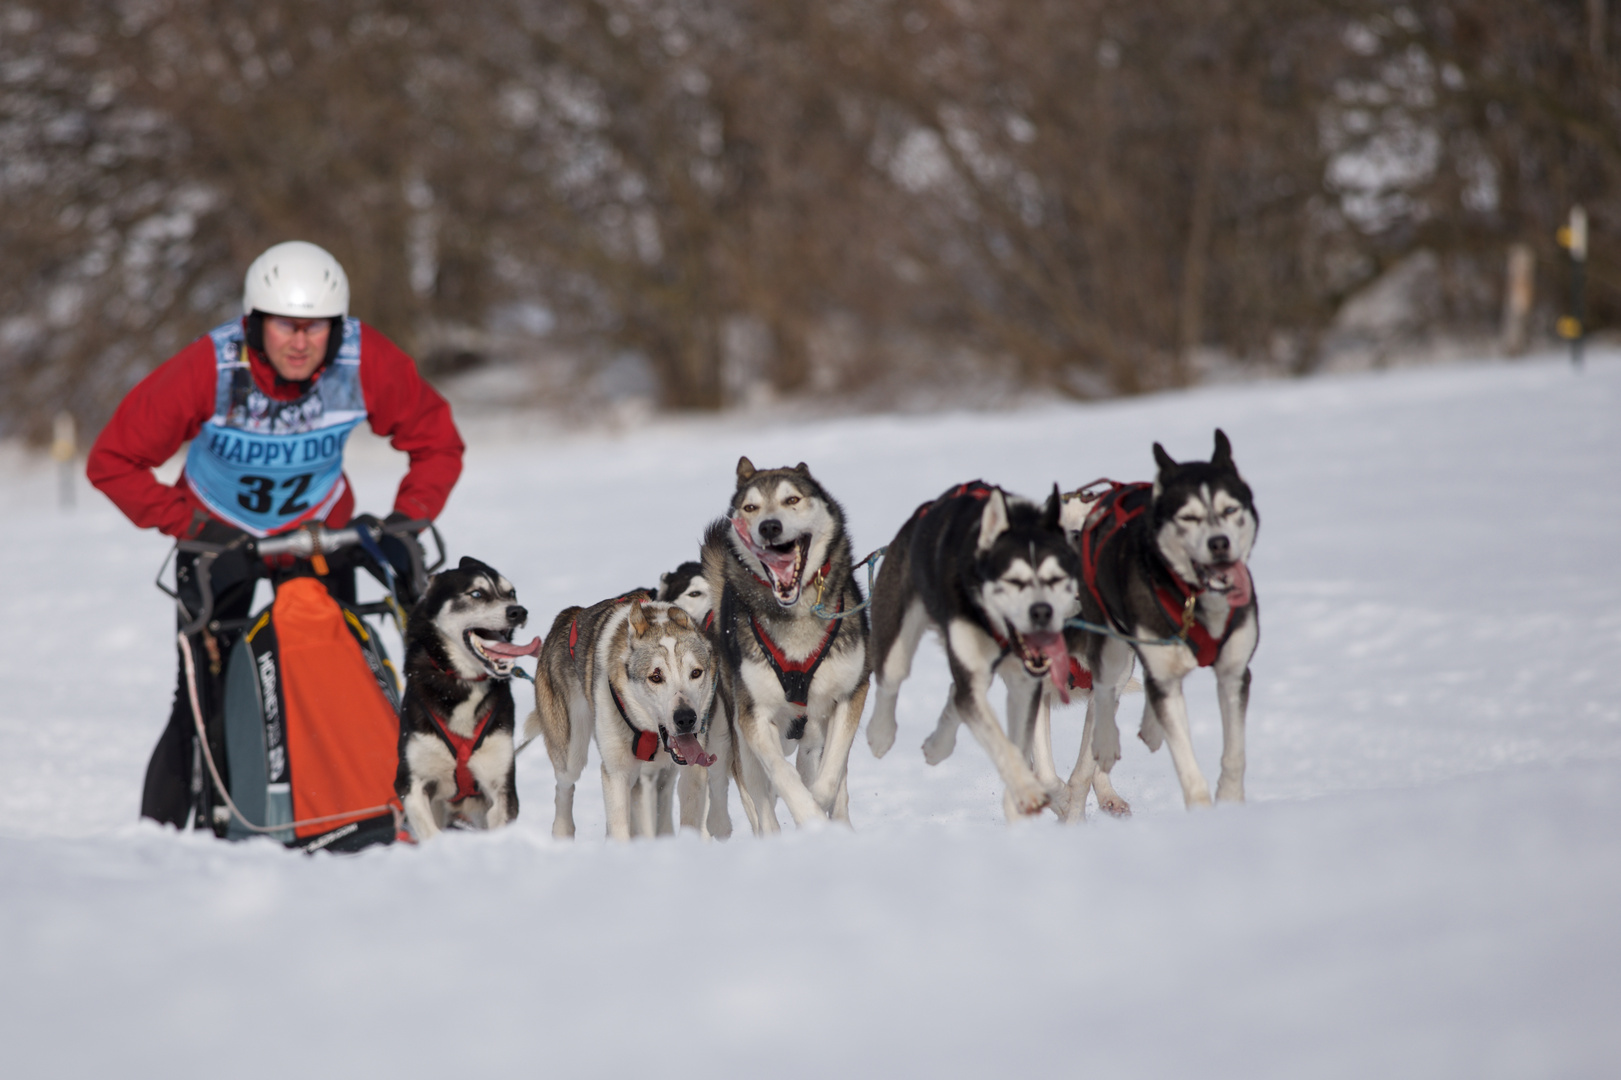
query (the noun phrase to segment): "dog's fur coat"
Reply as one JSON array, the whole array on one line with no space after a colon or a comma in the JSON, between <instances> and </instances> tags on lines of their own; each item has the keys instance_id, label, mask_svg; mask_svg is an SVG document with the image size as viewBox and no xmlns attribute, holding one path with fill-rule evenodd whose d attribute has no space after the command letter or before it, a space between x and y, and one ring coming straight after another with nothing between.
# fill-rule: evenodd
<instances>
[{"instance_id":1,"label":"dog's fur coat","mask_svg":"<svg viewBox=\"0 0 1621 1080\"><path fill-rule=\"evenodd\" d=\"M513 741L515 713L509 682L513 660L484 651L486 642L510 643L513 630L525 624L528 612L517 604L513 586L492 568L475 559L463 558L457 568L438 573L408 617L405 645L406 688L402 701L398 770L395 785L414 838L427 841L457 819L478 828L496 828L518 817ZM461 771L451 741L477 740ZM469 776L476 790L465 790Z\"/></svg>"},{"instance_id":2,"label":"dog's fur coat","mask_svg":"<svg viewBox=\"0 0 1621 1080\"><path fill-rule=\"evenodd\" d=\"M1062 626L1078 609L1079 562L1059 526L1060 501L1056 489L1042 508L978 481L958 486L914 512L889 545L873 589L873 650L877 700L868 727L869 744L878 757L890 750L896 734L895 704L924 630L932 628L943 638L953 679L952 692L935 731L924 743L925 759L934 765L953 752L958 724L965 722L994 762L1006 786L1003 806L1009 818L1037 813L1051 801L1064 804L1065 789L1052 763L1046 699L1054 690L1068 701L1069 662ZM1006 684L1009 734L1004 734L988 701L991 680L999 673Z\"/></svg>"},{"instance_id":3,"label":"dog's fur coat","mask_svg":"<svg viewBox=\"0 0 1621 1080\"><path fill-rule=\"evenodd\" d=\"M1250 682L1249 663L1259 640L1258 604L1246 565L1259 525L1251 490L1236 470L1228 438L1218 429L1211 461L1176 463L1157 442L1153 445L1158 472L1152 488L1119 493L1148 503L1106 539L1112 493L1094 501L1071 497L1064 504L1064 525L1079 550L1085 550L1089 530L1095 550L1095 590L1082 588L1082 619L1152 643L1127 643L1116 637L1084 630L1071 631L1071 647L1093 673L1094 684L1080 756L1069 783L1069 819L1081 817L1089 788L1096 790L1101 806L1119 814L1127 809L1110 784L1107 775L1121 754L1116 718L1119 695L1131 675L1134 655L1143 665L1146 702L1139 734L1152 751L1166 743L1188 806L1210 804L1209 788L1192 752L1182 682L1201 662L1214 667L1223 731L1223 749L1216 798L1227 802L1244 800L1245 722ZM1182 610L1189 610L1197 625L1184 629Z\"/></svg>"},{"instance_id":4,"label":"dog's fur coat","mask_svg":"<svg viewBox=\"0 0 1621 1080\"><path fill-rule=\"evenodd\" d=\"M829 818L848 822L847 764L869 685L868 622L856 584L842 508L812 476L806 465L757 471L747 457L739 459L728 517L711 524L702 547L702 565L716 609L713 631L723 661L725 701L739 736L736 741L742 795L757 834L780 830L773 805L780 795L798 826ZM795 686L793 701L785 684Z\"/></svg>"},{"instance_id":5,"label":"dog's fur coat","mask_svg":"<svg viewBox=\"0 0 1621 1080\"><path fill-rule=\"evenodd\" d=\"M657 797L662 777L680 767L697 770L715 762L705 745L719 737L712 719L717 711L717 673L710 641L687 611L672 604L651 601L647 592L638 591L584 608L567 608L558 615L541 649L535 684L536 708L526 723L526 735L543 735L556 777L554 837L574 836L573 796L593 736L601 759L608 835L621 840L657 834ZM684 800L683 824L698 825L696 808L690 816Z\"/></svg>"}]
</instances>

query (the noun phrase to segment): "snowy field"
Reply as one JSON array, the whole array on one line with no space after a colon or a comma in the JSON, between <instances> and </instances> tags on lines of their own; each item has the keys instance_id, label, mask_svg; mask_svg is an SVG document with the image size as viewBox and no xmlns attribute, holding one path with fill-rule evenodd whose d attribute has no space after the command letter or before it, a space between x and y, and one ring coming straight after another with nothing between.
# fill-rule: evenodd
<instances>
[{"instance_id":1,"label":"snowy field","mask_svg":"<svg viewBox=\"0 0 1621 1080\"><path fill-rule=\"evenodd\" d=\"M510 424L472 426L465 474L441 522L453 556L476 554L507 573L542 631L558 608L642 586L693 553L703 524L724 510L740 452L762 467L805 461L846 507L858 555L887 542L914 505L974 476L1034 495L1098 478L1149 479L1156 438L1177 458L1208 457L1213 426L1226 429L1263 517L1252 566L1264 616L1249 727L1248 805L1186 813L1169 760L1132 738L1140 696L1126 699L1117 786L1137 810L1129 821L1002 823L996 773L970 737L936 769L919 752L949 683L939 646L926 642L901 699L897 748L878 762L859 738L851 757L853 831L836 828L755 841L733 799L737 838L607 844L594 766L579 790L580 839L550 839L552 776L541 752L520 759L521 819L510 829L343 857L294 855L265 842L232 845L135 821L146 758L167 717L174 676L171 608L150 583L167 545L135 530L81 481L77 509L60 513L50 464L0 449L5 625L0 680L0 1074L9 1077L355 1077L417 1075L804 1077L841 1076L1600 1077L1621 1068L1621 521L1621 354L1599 352L1579 374L1558 358L1212 389L1101 405L784 425L737 417L567 437ZM355 448L352 473L364 507L385 513L402 460L374 439ZM1195 747L1213 783L1220 747L1213 681L1206 670L1188 680ZM1054 717L1060 765L1073 762L1083 714L1074 707Z\"/></svg>"}]
</instances>

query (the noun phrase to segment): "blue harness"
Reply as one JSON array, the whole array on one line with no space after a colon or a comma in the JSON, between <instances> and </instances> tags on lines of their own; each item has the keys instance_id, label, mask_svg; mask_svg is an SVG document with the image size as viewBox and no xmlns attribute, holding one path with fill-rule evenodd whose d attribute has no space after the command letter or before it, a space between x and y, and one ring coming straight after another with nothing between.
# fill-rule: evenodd
<instances>
[{"instance_id":1,"label":"blue harness","mask_svg":"<svg viewBox=\"0 0 1621 1080\"><path fill-rule=\"evenodd\" d=\"M339 352L301 397L288 401L273 400L255 386L246 356L242 323L238 319L209 331L215 348L217 373L215 413L190 444L184 471L188 487L215 516L260 538L325 518L344 493L343 456L348 435L367 415L360 379L360 322L346 317Z\"/></svg>"}]
</instances>

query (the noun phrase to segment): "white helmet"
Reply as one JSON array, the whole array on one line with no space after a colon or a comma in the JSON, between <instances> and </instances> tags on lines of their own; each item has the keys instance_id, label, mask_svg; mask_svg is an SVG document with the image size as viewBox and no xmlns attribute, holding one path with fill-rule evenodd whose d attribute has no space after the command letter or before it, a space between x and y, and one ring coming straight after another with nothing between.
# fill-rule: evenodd
<instances>
[{"instance_id":1,"label":"white helmet","mask_svg":"<svg viewBox=\"0 0 1621 1080\"><path fill-rule=\"evenodd\" d=\"M314 244L302 241L290 241L271 246L252 263L245 278L243 300L244 315L256 310L268 314L299 318L346 317L349 303L349 286L342 266L329 252Z\"/></svg>"}]
</instances>

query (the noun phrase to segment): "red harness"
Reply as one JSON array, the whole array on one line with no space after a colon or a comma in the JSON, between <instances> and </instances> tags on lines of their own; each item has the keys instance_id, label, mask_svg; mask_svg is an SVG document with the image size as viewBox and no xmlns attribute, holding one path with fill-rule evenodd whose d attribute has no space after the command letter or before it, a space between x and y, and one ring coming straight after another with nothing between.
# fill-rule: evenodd
<instances>
[{"instance_id":1,"label":"red harness","mask_svg":"<svg viewBox=\"0 0 1621 1080\"><path fill-rule=\"evenodd\" d=\"M1099 559L1103 548L1120 534L1128 524L1147 511L1151 503L1152 484L1146 483L1123 484L1112 481L1103 481L1111 486L1097 500L1080 532L1080 550L1084 583L1098 606L1121 633L1130 632L1109 611L1097 586ZM1173 573L1169 573L1172 586L1155 585L1155 597L1164 612L1178 628L1177 636L1193 651L1199 666L1208 667L1214 663L1231 622L1232 612L1230 608L1221 638L1214 637L1194 616L1197 598L1204 590L1191 587Z\"/></svg>"},{"instance_id":2,"label":"red harness","mask_svg":"<svg viewBox=\"0 0 1621 1080\"><path fill-rule=\"evenodd\" d=\"M483 717L478 722L471 736L463 737L451 731L443 720L429 709L428 714L440 736L445 742L455 758L456 792L451 802L459 802L478 793L477 786L469 767L470 758L483 742L489 730L489 723L493 713L494 694L487 694L483 708Z\"/></svg>"},{"instance_id":3,"label":"red harness","mask_svg":"<svg viewBox=\"0 0 1621 1080\"><path fill-rule=\"evenodd\" d=\"M844 604L842 594L835 612L821 641L805 658L796 661L788 659L785 653L765 632L755 617L751 613L750 622L754 635L765 652L789 703L802 709L807 707L810 686L815 673L839 631Z\"/></svg>"}]
</instances>

